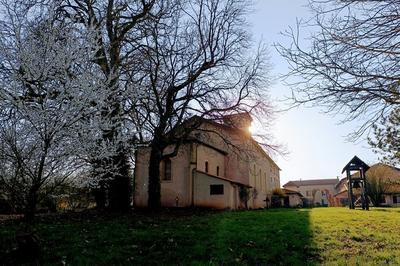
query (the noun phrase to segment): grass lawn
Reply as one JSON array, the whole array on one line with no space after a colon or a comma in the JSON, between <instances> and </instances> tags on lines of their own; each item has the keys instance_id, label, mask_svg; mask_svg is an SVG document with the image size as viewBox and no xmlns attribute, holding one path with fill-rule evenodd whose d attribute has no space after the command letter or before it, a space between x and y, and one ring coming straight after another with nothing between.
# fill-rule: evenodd
<instances>
[{"instance_id":1,"label":"grass lawn","mask_svg":"<svg viewBox=\"0 0 400 266\"><path fill-rule=\"evenodd\" d=\"M400 209L373 209L368 212L359 210L351 211L345 208L317 208L315 209L279 209L275 210L210 212L181 210L167 211L157 215L138 213L122 216L71 216L67 218L45 219L36 225L35 229L41 239L43 247L43 263L50 265L60 265L64 263L71 265L108 265L112 264L153 265L167 264L192 265L248 264L253 265L317 265L321 264L334 265L400 265ZM22 226L14 223L0 225L0 266L1 256L13 249L15 233Z\"/></svg>"}]
</instances>

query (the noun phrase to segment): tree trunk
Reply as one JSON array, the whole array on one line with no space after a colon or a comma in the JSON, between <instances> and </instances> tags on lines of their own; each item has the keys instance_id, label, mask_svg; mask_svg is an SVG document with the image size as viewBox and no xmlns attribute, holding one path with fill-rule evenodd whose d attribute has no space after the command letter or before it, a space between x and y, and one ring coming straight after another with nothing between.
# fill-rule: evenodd
<instances>
[{"instance_id":1,"label":"tree trunk","mask_svg":"<svg viewBox=\"0 0 400 266\"><path fill-rule=\"evenodd\" d=\"M93 191L94 196L96 204L96 208L100 210L104 210L106 207L106 198L107 198L106 194L106 190L105 185L103 180L100 180L100 182L99 187L95 188Z\"/></svg>"},{"instance_id":2,"label":"tree trunk","mask_svg":"<svg viewBox=\"0 0 400 266\"><path fill-rule=\"evenodd\" d=\"M34 187L32 188L31 188L28 196L27 201L26 207L24 213L24 218L26 222L30 224L34 222L35 215L36 213L37 202L38 198L37 191Z\"/></svg>"},{"instance_id":3,"label":"tree trunk","mask_svg":"<svg viewBox=\"0 0 400 266\"><path fill-rule=\"evenodd\" d=\"M149 167L149 174L148 197L148 208L155 210L159 209L161 206L161 198L160 175L160 165L162 158L163 149L156 140L151 144L151 149Z\"/></svg>"},{"instance_id":4,"label":"tree trunk","mask_svg":"<svg viewBox=\"0 0 400 266\"><path fill-rule=\"evenodd\" d=\"M126 156L122 151L114 159L113 157L114 165L118 165L118 171L111 180L109 184L109 206L110 210L120 212L127 212L130 208L130 198L131 186L129 174L129 167Z\"/></svg>"},{"instance_id":5,"label":"tree trunk","mask_svg":"<svg viewBox=\"0 0 400 266\"><path fill-rule=\"evenodd\" d=\"M131 187L129 173L129 166L126 153L129 152L124 148L124 144L118 139L121 134L122 136L122 121L121 108L118 97L114 99L110 99L110 106L112 106L112 110L103 110L103 116L110 121L113 126L108 130L103 132L103 138L108 142L118 142L114 145L118 145L118 149L115 155L105 159L103 162L108 172L105 175L105 179L108 184L107 196L109 205L108 204L109 211L124 212L130 210L130 195Z\"/></svg>"}]
</instances>

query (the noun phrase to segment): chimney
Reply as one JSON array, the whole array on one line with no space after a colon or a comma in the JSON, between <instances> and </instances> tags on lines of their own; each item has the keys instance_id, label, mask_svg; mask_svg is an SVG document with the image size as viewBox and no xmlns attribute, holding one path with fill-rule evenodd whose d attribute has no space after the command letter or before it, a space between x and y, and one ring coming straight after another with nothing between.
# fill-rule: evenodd
<instances>
[{"instance_id":1,"label":"chimney","mask_svg":"<svg viewBox=\"0 0 400 266\"><path fill-rule=\"evenodd\" d=\"M241 113L229 115L224 116L223 119L224 124L229 126L235 128L242 130L249 134L250 134L250 127L253 120L249 113L248 112L244 112L242 113Z\"/></svg>"}]
</instances>

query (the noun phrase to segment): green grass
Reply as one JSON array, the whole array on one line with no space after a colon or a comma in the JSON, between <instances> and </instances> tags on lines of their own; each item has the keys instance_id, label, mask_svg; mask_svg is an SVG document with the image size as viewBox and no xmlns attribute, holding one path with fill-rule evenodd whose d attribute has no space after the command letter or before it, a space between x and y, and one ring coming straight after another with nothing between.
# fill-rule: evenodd
<instances>
[{"instance_id":1,"label":"green grass","mask_svg":"<svg viewBox=\"0 0 400 266\"><path fill-rule=\"evenodd\" d=\"M167 211L160 214L136 214L110 217L86 216L75 218L61 218L41 221L34 228L42 240L43 252L43 263L50 265L60 265L64 262L69 265L121 265L125 264L138 265L164 265L168 264L179 265L227 265L231 264L268 265L377 265L400 264L400 209L373 209L369 212L357 210L351 211L345 208L320 208L316 209L284 209L260 211L215 212ZM10 251L14 245L13 241L16 231L20 230L21 224L0 225L0 248Z\"/></svg>"},{"instance_id":2,"label":"green grass","mask_svg":"<svg viewBox=\"0 0 400 266\"><path fill-rule=\"evenodd\" d=\"M400 209L373 209L369 211L355 210L349 210L345 208L329 208L325 209L313 209L310 213L310 221L313 234L312 240L317 247L320 253L320 257L324 264L329 265L400 265Z\"/></svg>"}]
</instances>

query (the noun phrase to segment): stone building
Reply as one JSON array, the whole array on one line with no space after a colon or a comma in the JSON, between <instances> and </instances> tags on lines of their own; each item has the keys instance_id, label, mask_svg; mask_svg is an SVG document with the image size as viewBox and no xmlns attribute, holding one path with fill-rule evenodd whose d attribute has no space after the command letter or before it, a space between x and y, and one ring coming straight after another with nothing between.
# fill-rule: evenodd
<instances>
[{"instance_id":1,"label":"stone building","mask_svg":"<svg viewBox=\"0 0 400 266\"><path fill-rule=\"evenodd\" d=\"M273 189L280 187L280 170L278 166L257 142L253 139L249 130L252 120L251 116L245 112L240 114L227 116L221 121L217 122L196 117L195 119L201 119L201 124L179 148L177 156L163 161L160 166L161 178L161 204L165 207L188 207L192 206L223 209L228 208L232 209L245 208L263 208L268 206ZM149 148L143 147L138 150L136 154L134 204L139 207L146 207L148 198L148 182ZM175 146L169 146L164 153L170 152Z\"/></svg>"},{"instance_id":2,"label":"stone building","mask_svg":"<svg viewBox=\"0 0 400 266\"><path fill-rule=\"evenodd\" d=\"M340 181L337 177L333 179L316 179L304 180L290 181L283 185L283 188L301 193L303 196L306 203L305 205L320 206L327 206L332 205L333 197L336 193L335 185Z\"/></svg>"},{"instance_id":3,"label":"stone building","mask_svg":"<svg viewBox=\"0 0 400 266\"><path fill-rule=\"evenodd\" d=\"M336 178L334 179L315 179L292 181L290 181L282 186L287 190L299 192L303 196L302 200L306 202L305 206L309 205L316 206L348 206L349 200L347 178L340 179ZM371 166L366 173L367 180L373 178L380 180L381 191L383 191L380 204L382 206L400 206L400 169L395 167L380 163L378 163ZM356 204L359 204L361 192L359 188L354 188L353 191ZM351 176L355 176L358 174L354 174Z\"/></svg>"},{"instance_id":4,"label":"stone building","mask_svg":"<svg viewBox=\"0 0 400 266\"><path fill-rule=\"evenodd\" d=\"M303 196L300 192L287 189L282 189L282 191L285 195L284 201L284 205L282 206L289 207L303 207L303 201L304 197Z\"/></svg>"},{"instance_id":5,"label":"stone building","mask_svg":"<svg viewBox=\"0 0 400 266\"><path fill-rule=\"evenodd\" d=\"M366 173L367 180L376 179L374 180L379 180L379 184L377 184L383 192L380 203L381 206L400 206L400 169L396 167L391 166L382 163L378 163L371 166ZM335 202L334 206L344 206L348 204L348 187L346 178L342 178L335 187L336 191L334 196ZM354 194L356 203L358 202L361 193L359 189L355 188L357 189L353 189ZM357 177L357 174L352 175Z\"/></svg>"}]
</instances>

